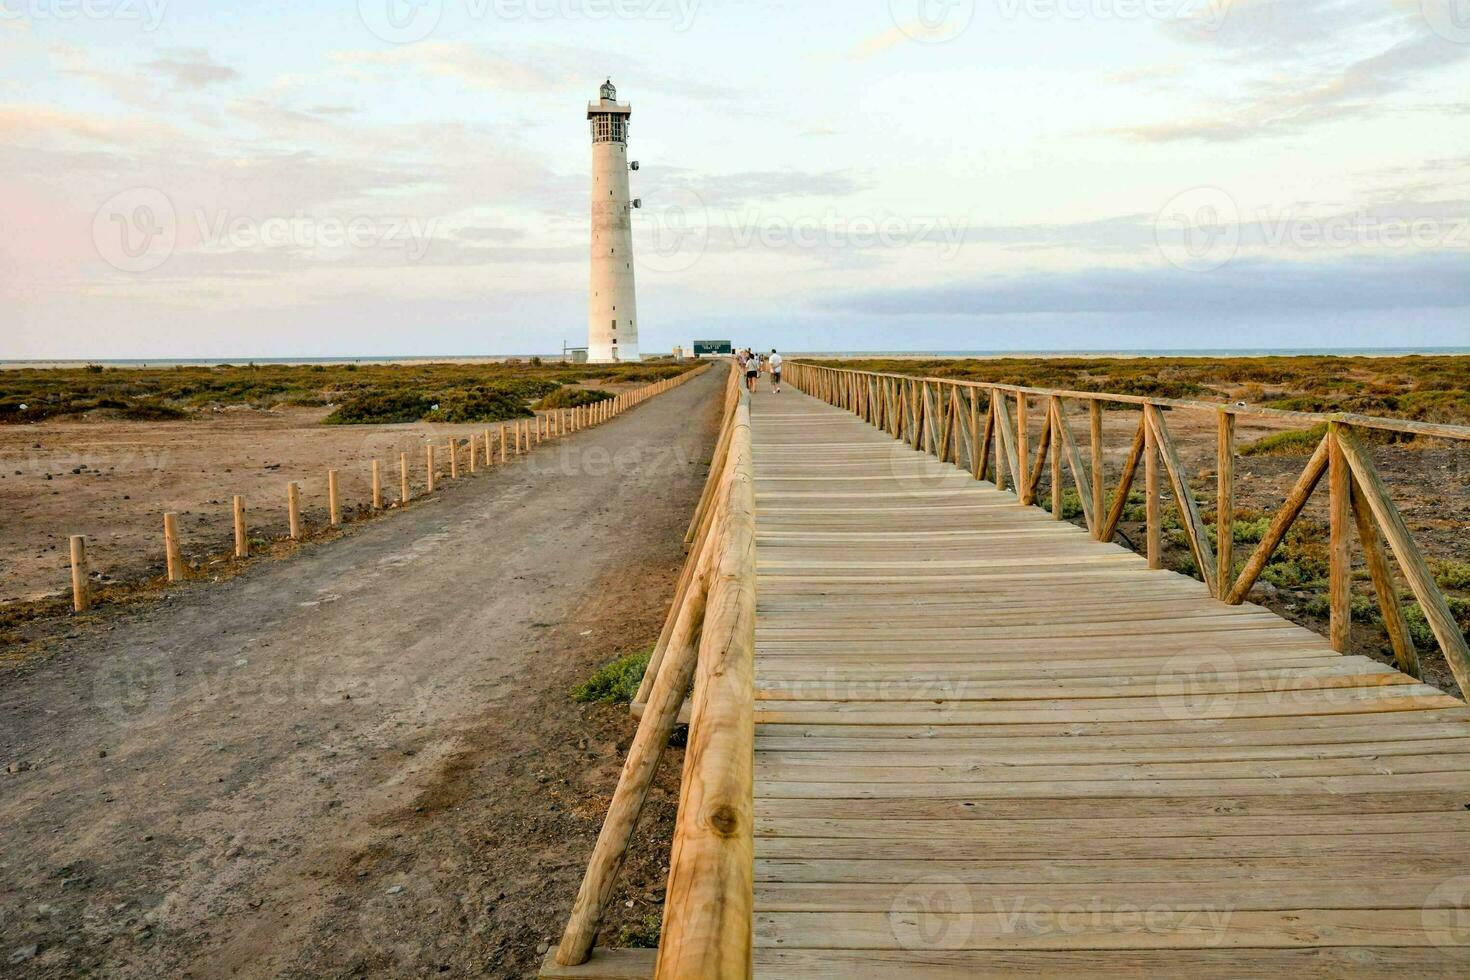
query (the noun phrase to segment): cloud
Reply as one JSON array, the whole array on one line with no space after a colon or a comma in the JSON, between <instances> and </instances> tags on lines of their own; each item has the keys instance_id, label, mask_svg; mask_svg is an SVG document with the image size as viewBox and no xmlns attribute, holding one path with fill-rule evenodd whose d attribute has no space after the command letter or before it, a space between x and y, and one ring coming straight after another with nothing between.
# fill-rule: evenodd
<instances>
[{"instance_id":1,"label":"cloud","mask_svg":"<svg viewBox=\"0 0 1470 980\"><path fill-rule=\"evenodd\" d=\"M203 49L190 48L169 50L165 55L145 64L145 68L169 78L183 88L196 91L201 90L210 85L238 80L242 77L236 70L217 62Z\"/></svg>"},{"instance_id":2,"label":"cloud","mask_svg":"<svg viewBox=\"0 0 1470 980\"><path fill-rule=\"evenodd\" d=\"M1166 30L1179 41L1214 51L1211 71L1225 79L1231 71L1248 73L1238 85L1244 96L1213 111L1195 117L1116 128L1111 133L1145 144L1187 141L1229 142L1296 133L1335 120L1366 117L1391 110L1386 98L1411 90L1420 77L1470 58L1470 45L1452 44L1431 32L1415 8L1412 12L1390 4L1365 4L1360 0L1294 0L1290 3L1238 0L1218 29L1206 30L1191 21L1169 21ZM1112 80L1135 81L1145 76L1124 72Z\"/></svg>"},{"instance_id":3,"label":"cloud","mask_svg":"<svg viewBox=\"0 0 1470 980\"><path fill-rule=\"evenodd\" d=\"M1406 256L1358 256L1315 262L1244 258L1205 275L1172 268L1092 269L991 278L933 289L910 288L867 292L833 302L839 312L888 316L981 316L1015 314L1049 314L1248 313L1275 314L1426 309L1470 309L1470 254L1424 253Z\"/></svg>"},{"instance_id":4,"label":"cloud","mask_svg":"<svg viewBox=\"0 0 1470 980\"><path fill-rule=\"evenodd\" d=\"M844 58L855 61L865 61L911 40L912 36L896 25L881 32L861 39L846 52Z\"/></svg>"},{"instance_id":5,"label":"cloud","mask_svg":"<svg viewBox=\"0 0 1470 980\"><path fill-rule=\"evenodd\" d=\"M542 92L549 89L564 89L583 79L569 59L564 59L542 49L535 58L512 58L498 54L484 47L458 42L422 42L418 44L383 50L355 50L332 53L332 61L361 78L408 68L431 77L454 79L477 88L523 92Z\"/></svg>"}]
</instances>

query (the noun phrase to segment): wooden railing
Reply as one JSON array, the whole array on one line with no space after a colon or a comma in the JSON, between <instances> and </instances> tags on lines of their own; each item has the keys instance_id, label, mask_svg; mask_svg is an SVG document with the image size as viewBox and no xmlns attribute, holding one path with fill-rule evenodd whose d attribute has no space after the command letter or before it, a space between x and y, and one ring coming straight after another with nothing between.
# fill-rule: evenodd
<instances>
[{"instance_id":1,"label":"wooden railing","mask_svg":"<svg viewBox=\"0 0 1470 980\"><path fill-rule=\"evenodd\" d=\"M1463 695L1470 698L1470 649L1420 550L1385 487L1361 433L1382 431L1470 441L1470 427L1348 414L1327 414L1108 393L1051 389L870 372L788 361L785 378L800 390L852 412L918 450L967 469L975 479L1013 487L1022 504L1033 505L1049 455L1053 517L1063 519L1062 496L1068 474L1077 491L1086 526L1099 541L1112 540L1142 464L1146 513L1145 552L1151 568L1162 568L1162 481L1167 478L1196 568L1212 596L1233 605L1243 602L1325 474L1329 486L1329 639L1335 650L1347 650L1351 620L1351 527L1355 526L1388 636L1400 670L1419 678L1419 661L1391 571L1389 555L1394 556ZM1328 428L1258 544L1236 575L1233 552L1235 421L1242 414ZM1186 472L1166 423L1166 411L1210 413L1216 420L1216 547L1212 547ZM1138 405L1138 423L1110 504L1105 491L1102 414L1104 403ZM1067 416L1068 402L1086 405L1089 433L1086 462ZM1035 400L1045 415L1034 451L1029 444L1028 420Z\"/></svg>"},{"instance_id":2,"label":"wooden railing","mask_svg":"<svg viewBox=\"0 0 1470 980\"><path fill-rule=\"evenodd\" d=\"M688 555L673 604L643 680L639 724L585 876L553 960L564 968L586 963L659 762L692 684L692 710L655 977L747 978L750 974L753 896L753 711L755 607L754 496L748 398L732 368L725 396L724 419L706 487L690 526Z\"/></svg>"}]
</instances>

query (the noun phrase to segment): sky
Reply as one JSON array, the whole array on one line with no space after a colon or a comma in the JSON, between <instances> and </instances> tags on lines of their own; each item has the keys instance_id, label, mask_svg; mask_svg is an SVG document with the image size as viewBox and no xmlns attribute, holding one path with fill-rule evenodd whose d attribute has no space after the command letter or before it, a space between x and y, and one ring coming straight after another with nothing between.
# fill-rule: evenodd
<instances>
[{"instance_id":1,"label":"sky","mask_svg":"<svg viewBox=\"0 0 1470 980\"><path fill-rule=\"evenodd\" d=\"M707 337L787 350L1045 350L1470 346L1470 3L1465 0L336 0L231 0L0 0L0 359L543 354L586 343L590 139L584 110L606 76L631 105L635 246L641 349L652 354Z\"/></svg>"}]
</instances>

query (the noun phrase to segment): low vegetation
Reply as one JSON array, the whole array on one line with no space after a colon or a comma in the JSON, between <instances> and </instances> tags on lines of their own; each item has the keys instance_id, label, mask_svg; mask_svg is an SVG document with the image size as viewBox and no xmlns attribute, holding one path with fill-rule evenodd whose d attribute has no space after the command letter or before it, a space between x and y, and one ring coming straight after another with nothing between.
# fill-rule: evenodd
<instances>
[{"instance_id":1,"label":"low vegetation","mask_svg":"<svg viewBox=\"0 0 1470 980\"><path fill-rule=\"evenodd\" d=\"M572 696L577 702L622 703L631 703L636 695L638 688L648 664L652 649L629 654L600 668L587 680L573 689Z\"/></svg>"},{"instance_id":2,"label":"low vegetation","mask_svg":"<svg viewBox=\"0 0 1470 980\"><path fill-rule=\"evenodd\" d=\"M611 393L598 389L560 387L539 400L534 407L539 410L549 410L577 408L606 401L614 397Z\"/></svg>"},{"instance_id":3,"label":"low vegetation","mask_svg":"<svg viewBox=\"0 0 1470 980\"><path fill-rule=\"evenodd\" d=\"M527 414L532 403L552 397L568 398L565 408L606 397L606 392L584 392L586 385L640 385L675 376L695 366L690 362L661 361L652 363L607 365L544 363L465 364L443 363L356 363L297 365L267 364L106 368L96 365L72 368L21 369L0 371L0 424L21 424L55 418L85 418L143 420L183 420L211 411L243 408L269 410L285 406L330 406L329 424L352 424L430 421L459 422L495 422Z\"/></svg>"},{"instance_id":4,"label":"low vegetation","mask_svg":"<svg viewBox=\"0 0 1470 980\"><path fill-rule=\"evenodd\" d=\"M815 362L851 369L1058 389L1247 403L1296 411L1346 412L1457 424L1470 423L1470 358L1457 356L1351 357L1325 356L1205 357L1011 357L980 359L849 359Z\"/></svg>"}]
</instances>

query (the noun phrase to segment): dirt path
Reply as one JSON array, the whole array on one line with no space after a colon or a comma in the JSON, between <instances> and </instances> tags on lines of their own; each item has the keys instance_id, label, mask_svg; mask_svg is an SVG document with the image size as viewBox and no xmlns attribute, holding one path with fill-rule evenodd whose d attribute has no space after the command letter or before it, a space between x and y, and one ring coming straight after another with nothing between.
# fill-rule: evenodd
<instances>
[{"instance_id":1,"label":"dirt path","mask_svg":"<svg viewBox=\"0 0 1470 980\"><path fill-rule=\"evenodd\" d=\"M84 625L56 656L24 673L0 676L0 762L17 771L0 776L0 975L145 977L516 976L532 970L539 944L555 935L572 897L632 727L624 709L576 706L565 692L598 663L649 644L658 630L682 556L680 541L706 471L723 375L712 372L614 421L448 490L440 499L283 562L260 565L226 583L185 587L162 602ZM640 847L611 926L643 918L658 906L664 848ZM672 813L677 768L667 765L647 834L665 833Z\"/></svg>"}]
</instances>

